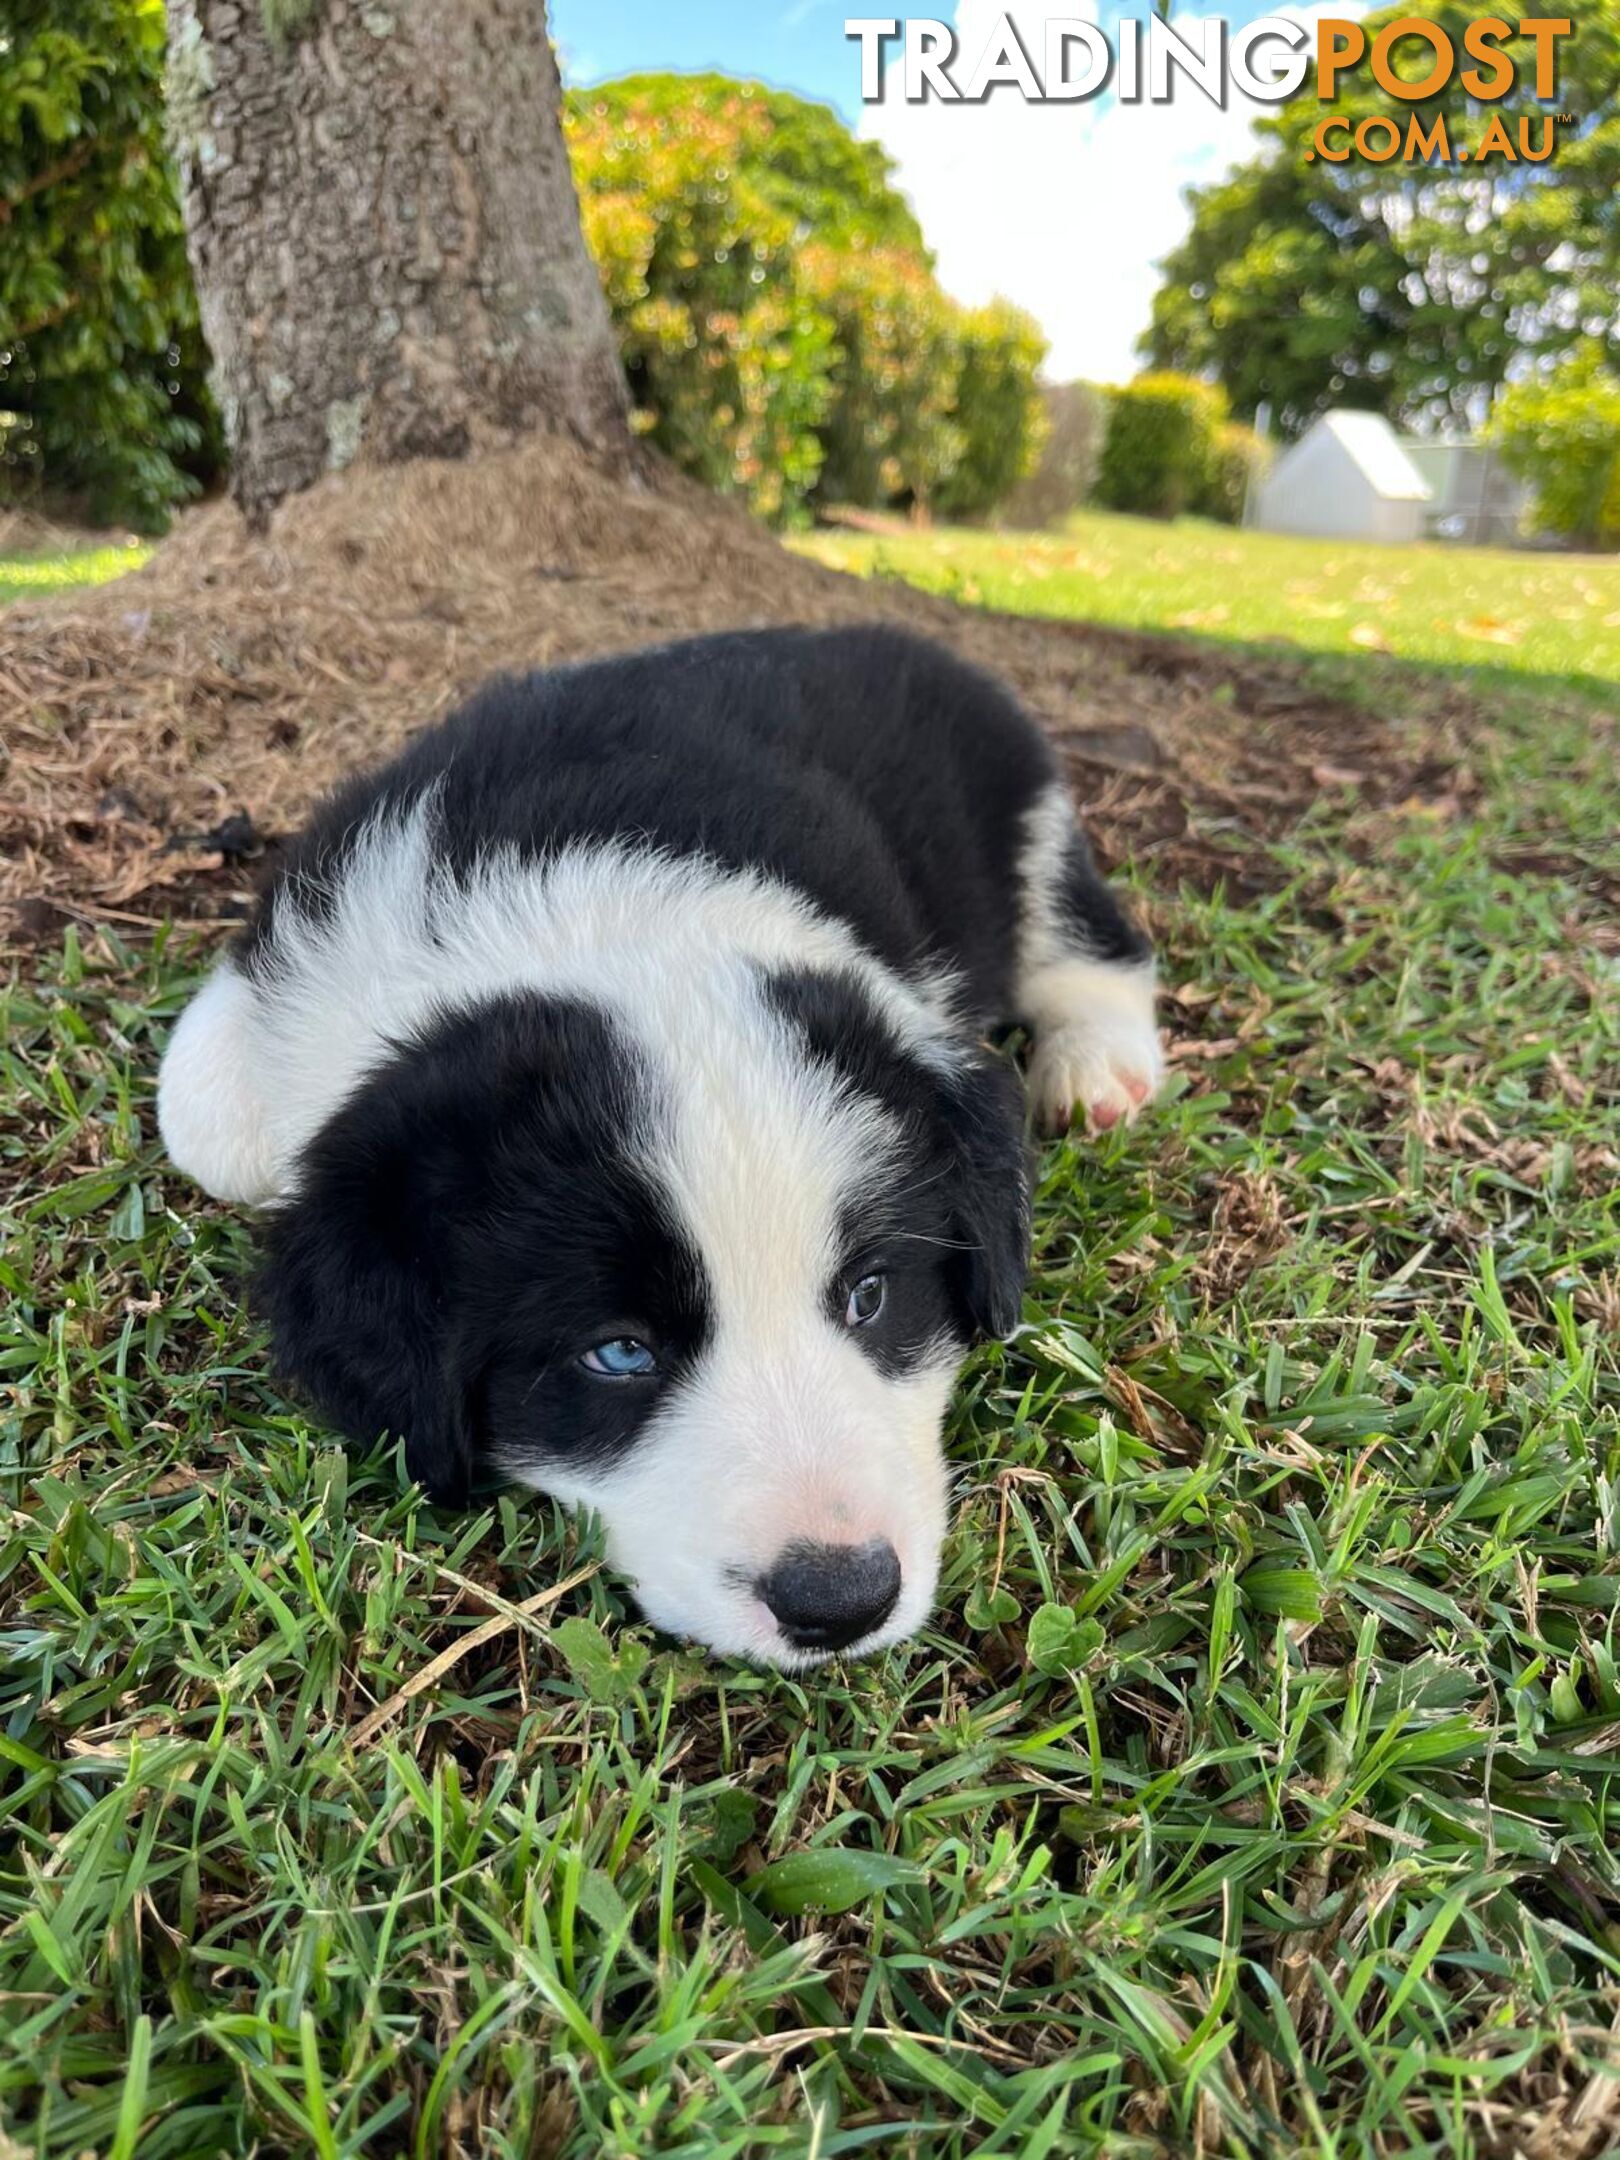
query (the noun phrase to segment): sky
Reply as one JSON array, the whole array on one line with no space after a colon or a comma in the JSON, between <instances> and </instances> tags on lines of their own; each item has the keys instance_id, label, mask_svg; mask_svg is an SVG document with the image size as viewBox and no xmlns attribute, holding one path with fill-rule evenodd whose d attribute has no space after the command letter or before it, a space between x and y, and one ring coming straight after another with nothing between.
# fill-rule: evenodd
<instances>
[{"instance_id":1,"label":"sky","mask_svg":"<svg viewBox=\"0 0 1620 2160\"><path fill-rule=\"evenodd\" d=\"M1077 104L1028 105L1013 88L997 88L980 104L907 104L894 93L880 105L861 105L859 46L842 35L846 15L882 12L859 0L604 0L551 0L550 13L566 80L586 84L638 69L721 69L831 103L861 135L881 142L897 162L896 179L914 204L946 290L969 305L1002 294L1034 314L1050 340L1049 378L1122 381L1143 364L1134 350L1160 279L1156 265L1187 229L1186 186L1216 180L1252 146L1252 119L1265 109L1232 90L1224 112L1183 81L1172 104L1122 106L1110 95ZM963 79L999 17L1009 13L1038 63L1048 16L1089 17L1111 31L1122 10L1114 0L932 0L917 11L956 23ZM1234 28L1263 14L1360 14L1360 0L1278 6L1274 0L1231 0L1220 11ZM1201 11L1181 3L1171 17L1184 32Z\"/></svg>"}]
</instances>

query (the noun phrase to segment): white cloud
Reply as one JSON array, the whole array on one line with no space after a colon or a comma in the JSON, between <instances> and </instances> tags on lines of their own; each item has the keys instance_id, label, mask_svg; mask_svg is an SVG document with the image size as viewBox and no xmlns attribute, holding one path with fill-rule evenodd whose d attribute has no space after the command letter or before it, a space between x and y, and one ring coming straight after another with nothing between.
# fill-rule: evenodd
<instances>
[{"instance_id":1,"label":"white cloud","mask_svg":"<svg viewBox=\"0 0 1620 2160\"><path fill-rule=\"evenodd\" d=\"M1134 343L1149 321L1160 261L1189 226L1183 190L1218 178L1253 149L1253 119L1272 109L1232 88L1224 111L1185 79L1177 78L1173 103L1121 105L1113 95L1079 104L1027 104L1013 89L996 89L981 103L903 102L898 45L891 45L885 102L863 108L858 133L881 142L898 163L896 176L919 216L946 290L971 305L1001 294L1033 313L1051 340L1046 372L1053 379L1125 380L1140 366ZM1001 16L1011 14L1031 58L1042 67L1047 17L1097 19L1096 0L959 0L953 80L963 84ZM1361 0L1324 0L1320 6L1276 6L1272 11L1306 23L1327 12L1342 16L1362 13ZM1171 21L1186 36L1202 18L1177 7Z\"/></svg>"}]
</instances>

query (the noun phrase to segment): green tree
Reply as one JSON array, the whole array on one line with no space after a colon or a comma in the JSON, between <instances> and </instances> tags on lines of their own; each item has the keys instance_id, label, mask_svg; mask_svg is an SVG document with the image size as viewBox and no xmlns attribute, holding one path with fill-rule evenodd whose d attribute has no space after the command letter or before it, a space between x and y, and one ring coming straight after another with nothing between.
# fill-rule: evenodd
<instances>
[{"instance_id":1,"label":"green tree","mask_svg":"<svg viewBox=\"0 0 1620 2160\"><path fill-rule=\"evenodd\" d=\"M855 255L831 245L811 245L803 259L804 273L834 332L827 412L819 432L824 458L817 491L825 501L861 505L900 503L928 506L962 459L965 445L955 419L961 359L957 312L937 285L925 256L904 247L870 247Z\"/></svg>"},{"instance_id":2,"label":"green tree","mask_svg":"<svg viewBox=\"0 0 1620 2160\"><path fill-rule=\"evenodd\" d=\"M763 515L790 518L812 499L942 506L961 516L985 507L1027 469L1039 442L1040 412L1034 377L1045 347L1033 322L1004 305L967 312L943 294L914 215L891 181L889 160L877 145L857 141L829 108L723 76L642 75L570 95L566 123L588 241L601 269L641 426L664 451L710 485L742 491Z\"/></svg>"},{"instance_id":3,"label":"green tree","mask_svg":"<svg viewBox=\"0 0 1620 2160\"><path fill-rule=\"evenodd\" d=\"M164 33L163 0L12 0L0 32L0 493L13 499L32 493L70 498L90 516L155 528L217 463L220 439L205 387L206 362L172 175L163 142L162 84Z\"/></svg>"},{"instance_id":4,"label":"green tree","mask_svg":"<svg viewBox=\"0 0 1620 2160\"><path fill-rule=\"evenodd\" d=\"M1452 147L1477 147L1490 112L1501 113L1516 146L1522 116L1538 146L1546 109L1535 100L1529 58L1519 59L1520 85L1499 105L1471 106L1456 78L1436 96L1410 104L1381 91L1364 68L1342 78L1332 107L1319 104L1313 81L1259 126L1263 149L1217 184L1192 191L1192 229L1168 258L1143 349L1154 365L1205 374L1220 382L1240 416L1267 400L1283 434L1296 434L1323 408L1346 401L1416 425L1449 417L1477 422L1500 385L1527 360L1553 358L1587 335L1620 352L1620 88L1620 0L1593 0L1559 48L1558 106L1574 114L1549 162L1334 162L1305 156L1318 121L1332 113L1354 125L1375 114L1393 119L1403 135L1414 114L1426 129L1443 115ZM1432 54L1416 39L1395 46L1395 67L1411 80L1428 72ZM1462 31L1477 10L1444 4L1426 12L1451 34L1460 55ZM1404 11L1397 6L1367 20L1368 37Z\"/></svg>"},{"instance_id":5,"label":"green tree","mask_svg":"<svg viewBox=\"0 0 1620 2160\"><path fill-rule=\"evenodd\" d=\"M1540 528L1594 548L1620 547L1620 371L1607 362L1601 344L1589 340L1546 375L1527 378L1508 387L1497 404L1490 429L1508 467L1529 482L1535 493L1536 521Z\"/></svg>"},{"instance_id":6,"label":"green tree","mask_svg":"<svg viewBox=\"0 0 1620 2160\"><path fill-rule=\"evenodd\" d=\"M804 499L819 473L823 455L816 429L829 403L833 328L808 287L798 257L812 222L795 204L792 181L766 161L780 106L799 103L720 77L643 76L567 96L564 118L587 241L603 279L638 422L660 449L710 487L741 492L761 515L782 516ZM797 168L818 204L838 190L814 165L804 128L793 130ZM857 188L878 189L881 168L861 164L842 173ZM846 229L855 211L845 204L839 214Z\"/></svg>"},{"instance_id":7,"label":"green tree","mask_svg":"<svg viewBox=\"0 0 1620 2160\"><path fill-rule=\"evenodd\" d=\"M936 507L946 517L981 516L1005 498L1035 467L1047 430L1044 405L1031 398L1032 386L1046 349L1044 336L1030 317L1002 300L968 314L960 325L960 362L954 390L962 441L961 455L937 492Z\"/></svg>"}]
</instances>

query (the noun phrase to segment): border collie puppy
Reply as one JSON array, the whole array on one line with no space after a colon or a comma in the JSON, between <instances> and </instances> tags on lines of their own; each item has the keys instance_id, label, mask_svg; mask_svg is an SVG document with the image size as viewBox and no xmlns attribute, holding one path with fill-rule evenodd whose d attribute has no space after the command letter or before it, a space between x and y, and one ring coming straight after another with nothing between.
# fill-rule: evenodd
<instances>
[{"instance_id":1,"label":"border collie puppy","mask_svg":"<svg viewBox=\"0 0 1620 2160\"><path fill-rule=\"evenodd\" d=\"M1130 1121L1160 1073L1151 949L1098 878L1044 735L998 684L916 637L876 628L726 634L491 684L458 714L331 799L289 851L250 922L178 1023L161 1070L158 1116L172 1159L214 1196L267 1209L259 1295L280 1367L352 1438L403 1437L409 1470L444 1503L503 1475L597 1512L650 1620L720 1651L793 1666L898 1642L929 1613L947 1512L941 1424L965 1347L1017 1325L1030 1236L1025 1117L1015 1071L983 1045L986 1031L1017 1022L1030 1032L1029 1092L1043 1129Z\"/></svg>"}]
</instances>

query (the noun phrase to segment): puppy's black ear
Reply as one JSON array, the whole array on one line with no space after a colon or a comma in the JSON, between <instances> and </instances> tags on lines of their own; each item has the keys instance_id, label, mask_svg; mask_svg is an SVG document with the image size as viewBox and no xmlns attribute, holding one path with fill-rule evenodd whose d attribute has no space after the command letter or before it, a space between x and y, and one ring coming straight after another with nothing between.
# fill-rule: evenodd
<instances>
[{"instance_id":1,"label":"puppy's black ear","mask_svg":"<svg viewBox=\"0 0 1620 2160\"><path fill-rule=\"evenodd\" d=\"M454 1145L428 1103L386 1078L369 1084L325 1129L306 1155L297 1195L270 1220L254 1303L270 1324L274 1362L347 1437L367 1446L385 1432L404 1439L408 1471L442 1505L464 1505L470 1481L474 1440L470 1376L459 1372L446 1287L460 1196Z\"/></svg>"},{"instance_id":2,"label":"puppy's black ear","mask_svg":"<svg viewBox=\"0 0 1620 2160\"><path fill-rule=\"evenodd\" d=\"M1031 1232L1031 1188L1023 1090L1015 1072L1004 1060L987 1052L976 1052L970 1063L951 1074L942 1088L943 1116L955 1163L951 1229L958 1246L949 1263L954 1289L976 1336L1006 1337L1018 1324L1029 1260Z\"/></svg>"}]
</instances>

